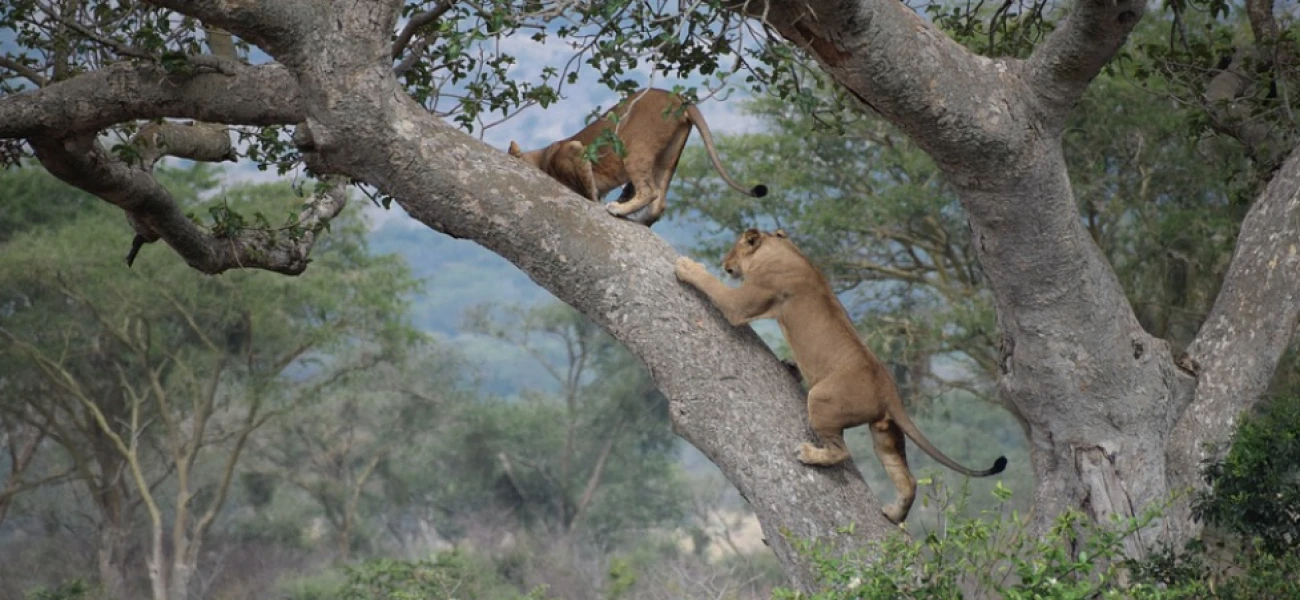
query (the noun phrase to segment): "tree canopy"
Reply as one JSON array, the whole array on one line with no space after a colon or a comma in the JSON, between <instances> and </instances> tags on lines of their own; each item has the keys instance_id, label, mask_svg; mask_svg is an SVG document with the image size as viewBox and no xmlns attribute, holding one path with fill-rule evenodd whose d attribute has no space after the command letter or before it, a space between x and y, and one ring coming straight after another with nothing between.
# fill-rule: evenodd
<instances>
[{"instance_id":1,"label":"tree canopy","mask_svg":"<svg viewBox=\"0 0 1300 600\"><path fill-rule=\"evenodd\" d=\"M689 97L704 99L731 85L773 95L771 114L812 121L797 144L835 139L811 135L823 121L856 144L835 155L829 182L779 173L794 189L770 217L806 201L839 202L858 219L907 217L887 227L857 221L860 255L828 268L861 279L892 269L886 295L908 280L930 292L927 301L963 317L954 347L995 378L997 399L1022 423L1031 449L1036 527L1047 531L1057 516L1077 511L1096 521L1128 516L1198 483L1205 444L1226 440L1238 415L1261 400L1300 318L1299 228L1300 152L1295 151L1298 67L1294 14L1267 0L1170 2L1157 17L1140 0L925 5L923 14L895 0L722 2L310 2L291 0L126 3L19 0L0 7L0 25L14 33L1 61L0 134L8 163L31 156L53 175L123 210L137 242L163 241L192 268L209 274L252 268L299 275L329 241L349 183L437 231L475 241L510 261L617 340L645 364L665 399L674 430L716 462L758 514L773 550L796 587L812 589L813 565L791 540L816 537L842 548L858 547L894 533L852 465L816 471L797 466L790 450L806 439L799 387L750 330L732 328L672 277L674 252L654 232L610 217L537 171L470 137L534 103L541 108L576 85L601 85L624 93L666 75ZM155 167L166 156L204 162L247 160L287 171L300 163L315 179L292 212L212 210L196 215ZM1172 130L1197 139L1191 146L1124 137L1127 106L1107 80L1136 79L1168 102ZM1216 156L1221 143L1238 154L1225 187L1168 193L1161 182L1187 180L1185 160L1147 154L1148 147L1196 157ZM1138 557L1157 542L1186 540L1199 530L1185 502L1143 535L1126 541L1125 552ZM510 76L521 57L551 43L565 50L529 81ZM861 159L914 160L915 173L888 172ZM869 206L871 195L890 189L921 197ZM1130 274L1153 264L1169 273L1157 286ZM810 243L823 259L846 255L821 238ZM1227 264L1206 264L1230 245ZM320 257L311 269L342 268ZM732 228L742 219L717 213Z\"/></svg>"}]
</instances>

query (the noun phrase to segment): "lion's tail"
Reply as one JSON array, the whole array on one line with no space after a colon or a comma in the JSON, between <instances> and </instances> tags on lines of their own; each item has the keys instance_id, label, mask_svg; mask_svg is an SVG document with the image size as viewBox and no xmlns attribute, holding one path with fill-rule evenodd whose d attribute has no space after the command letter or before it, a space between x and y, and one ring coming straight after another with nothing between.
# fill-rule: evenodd
<instances>
[{"instance_id":1,"label":"lion's tail","mask_svg":"<svg viewBox=\"0 0 1300 600\"><path fill-rule=\"evenodd\" d=\"M1007 463L1005 456L998 456L991 468L984 470L975 470L965 467L948 457L933 446L930 442L920 431L903 409L901 401L895 397L894 402L895 410L891 410L890 416L899 426L907 436L925 452L940 463L958 472L971 477L984 477L993 475L1003 472Z\"/></svg>"},{"instance_id":2,"label":"lion's tail","mask_svg":"<svg viewBox=\"0 0 1300 600\"><path fill-rule=\"evenodd\" d=\"M734 189L749 196L759 198L766 196L768 192L767 186L760 184L748 189L735 182L728 174L721 163L715 148L712 136L707 124L702 114L694 105L686 106L686 114L688 119L699 131L709 157L713 165L724 181Z\"/></svg>"}]
</instances>

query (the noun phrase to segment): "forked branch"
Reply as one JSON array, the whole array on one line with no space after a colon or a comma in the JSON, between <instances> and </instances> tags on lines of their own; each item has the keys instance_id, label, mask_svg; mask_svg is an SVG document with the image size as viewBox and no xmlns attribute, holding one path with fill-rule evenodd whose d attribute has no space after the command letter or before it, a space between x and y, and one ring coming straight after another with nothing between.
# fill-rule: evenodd
<instances>
[{"instance_id":1,"label":"forked branch","mask_svg":"<svg viewBox=\"0 0 1300 600\"><path fill-rule=\"evenodd\" d=\"M1062 127L1071 107L1082 95L1090 83L1123 44L1144 13L1145 2L1138 0L1075 0L1071 12L1062 25L1034 50L1027 63L1028 75L1032 87L1046 111L1050 126L1054 129Z\"/></svg>"}]
</instances>

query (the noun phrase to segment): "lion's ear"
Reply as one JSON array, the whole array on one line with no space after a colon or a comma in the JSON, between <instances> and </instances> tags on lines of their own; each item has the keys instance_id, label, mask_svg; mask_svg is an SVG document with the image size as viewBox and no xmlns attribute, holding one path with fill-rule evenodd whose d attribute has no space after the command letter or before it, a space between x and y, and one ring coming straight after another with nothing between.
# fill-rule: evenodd
<instances>
[{"instance_id":1,"label":"lion's ear","mask_svg":"<svg viewBox=\"0 0 1300 600\"><path fill-rule=\"evenodd\" d=\"M773 233L776 237L783 238L788 238L787 233L782 229L778 229L773 232Z\"/></svg>"},{"instance_id":2,"label":"lion's ear","mask_svg":"<svg viewBox=\"0 0 1300 600\"><path fill-rule=\"evenodd\" d=\"M749 228L743 234L743 238L746 243L751 246L756 246L761 239L761 234L757 229Z\"/></svg>"},{"instance_id":3,"label":"lion's ear","mask_svg":"<svg viewBox=\"0 0 1300 600\"><path fill-rule=\"evenodd\" d=\"M509 145L508 154L515 157L519 157L522 156L522 151L520 147L516 142L512 140Z\"/></svg>"}]
</instances>

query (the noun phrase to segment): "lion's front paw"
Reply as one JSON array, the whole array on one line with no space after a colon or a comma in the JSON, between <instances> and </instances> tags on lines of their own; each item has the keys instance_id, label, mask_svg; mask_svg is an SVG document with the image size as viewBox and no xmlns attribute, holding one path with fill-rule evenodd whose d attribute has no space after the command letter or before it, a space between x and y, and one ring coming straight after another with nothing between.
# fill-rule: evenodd
<instances>
[{"instance_id":1,"label":"lion's front paw","mask_svg":"<svg viewBox=\"0 0 1300 600\"><path fill-rule=\"evenodd\" d=\"M687 257L680 257L676 260L675 267L676 276L679 280L689 282L697 280L701 277L709 275L707 271L703 265Z\"/></svg>"}]
</instances>

